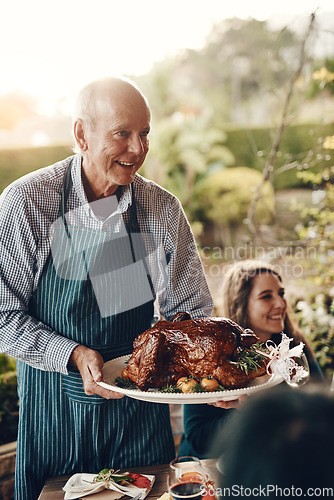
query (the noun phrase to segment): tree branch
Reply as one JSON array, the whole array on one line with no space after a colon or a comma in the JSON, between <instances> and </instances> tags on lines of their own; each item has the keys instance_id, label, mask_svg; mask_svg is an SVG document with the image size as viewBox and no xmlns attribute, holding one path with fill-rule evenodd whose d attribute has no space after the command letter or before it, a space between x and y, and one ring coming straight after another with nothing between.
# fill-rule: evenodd
<instances>
[{"instance_id":1,"label":"tree branch","mask_svg":"<svg viewBox=\"0 0 334 500\"><path fill-rule=\"evenodd\" d=\"M296 70L290 82L289 88L284 101L280 124L278 128L266 163L263 172L261 181L256 190L249 209L246 221L250 230L255 235L257 231L254 221L255 213L257 205L262 195L264 185L269 179L271 174L274 170L274 167L282 136L288 122L288 115L290 103L293 95L295 83L299 78L305 64L306 54L305 56L306 43L313 30L315 18L315 12L313 12L310 17L310 22L306 33L301 45L298 68Z\"/></svg>"}]
</instances>

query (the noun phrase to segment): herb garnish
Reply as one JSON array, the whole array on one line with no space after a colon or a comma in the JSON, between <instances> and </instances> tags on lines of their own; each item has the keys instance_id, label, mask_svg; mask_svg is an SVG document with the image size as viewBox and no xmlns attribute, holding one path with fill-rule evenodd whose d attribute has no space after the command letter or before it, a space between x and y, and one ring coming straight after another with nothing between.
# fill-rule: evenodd
<instances>
[{"instance_id":1,"label":"herb garnish","mask_svg":"<svg viewBox=\"0 0 334 500\"><path fill-rule=\"evenodd\" d=\"M125 389L138 389L137 385L132 381L130 379L126 379L120 376L119 376L115 378L115 382L118 387Z\"/></svg>"},{"instance_id":2,"label":"herb garnish","mask_svg":"<svg viewBox=\"0 0 334 500\"><path fill-rule=\"evenodd\" d=\"M240 369L244 370L247 375L249 371L255 372L261 367L261 363L266 357L258 352L259 349L264 352L269 352L265 345L261 343L255 343L251 347L243 349L240 353L237 360L237 364Z\"/></svg>"},{"instance_id":3,"label":"herb garnish","mask_svg":"<svg viewBox=\"0 0 334 500\"><path fill-rule=\"evenodd\" d=\"M108 469L107 468L100 471L97 476L93 478L93 483L103 482L107 482L111 481L122 485L135 482L134 481L134 479L126 472L122 474L118 474L120 470Z\"/></svg>"},{"instance_id":4,"label":"herb garnish","mask_svg":"<svg viewBox=\"0 0 334 500\"><path fill-rule=\"evenodd\" d=\"M180 388L177 387L177 385L172 385L168 384L160 390L160 392L165 393L180 393L182 392Z\"/></svg>"}]
</instances>

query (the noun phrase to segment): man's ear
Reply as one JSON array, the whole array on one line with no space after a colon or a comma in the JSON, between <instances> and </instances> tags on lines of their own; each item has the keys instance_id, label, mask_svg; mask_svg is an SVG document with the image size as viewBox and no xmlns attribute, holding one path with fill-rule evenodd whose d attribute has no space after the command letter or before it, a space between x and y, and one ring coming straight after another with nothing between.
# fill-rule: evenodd
<instances>
[{"instance_id":1,"label":"man's ear","mask_svg":"<svg viewBox=\"0 0 334 500\"><path fill-rule=\"evenodd\" d=\"M74 123L74 136L79 147L82 151L86 151L88 146L85 137L84 124L82 120L81 119L77 119Z\"/></svg>"}]
</instances>

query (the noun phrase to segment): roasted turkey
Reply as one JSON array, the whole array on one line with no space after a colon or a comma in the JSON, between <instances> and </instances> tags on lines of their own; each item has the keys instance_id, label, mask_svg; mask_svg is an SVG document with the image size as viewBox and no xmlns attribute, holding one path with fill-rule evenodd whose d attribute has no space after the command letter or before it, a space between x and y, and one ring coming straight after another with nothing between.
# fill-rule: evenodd
<instances>
[{"instance_id":1,"label":"roasted turkey","mask_svg":"<svg viewBox=\"0 0 334 500\"><path fill-rule=\"evenodd\" d=\"M126 376L135 383L140 389L155 388L161 388L169 384L175 384L180 377L191 375L195 377L205 377L210 376L218 380L221 385L227 389L245 387L255 378L262 375L266 372L266 360L261 361L260 366L255 372L251 371L246 372L237 365L236 361L241 350L248 348L260 340L250 329L244 329L234 322L226 318L208 318L192 319L188 313L179 313L170 321L161 321L157 323L150 329L138 336L134 342L134 349L126 368Z\"/></svg>"}]
</instances>

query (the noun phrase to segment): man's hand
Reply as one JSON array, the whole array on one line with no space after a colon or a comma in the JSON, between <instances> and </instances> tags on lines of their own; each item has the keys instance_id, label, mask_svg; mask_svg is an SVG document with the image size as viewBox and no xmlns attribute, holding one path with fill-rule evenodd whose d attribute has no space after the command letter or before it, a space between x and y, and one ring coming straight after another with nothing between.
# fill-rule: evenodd
<instances>
[{"instance_id":1,"label":"man's hand","mask_svg":"<svg viewBox=\"0 0 334 500\"><path fill-rule=\"evenodd\" d=\"M120 393L106 389L96 383L102 380L102 368L104 363L101 355L96 351L80 345L73 350L69 360L69 366L75 366L79 371L83 380L83 384L86 395L99 395L107 399L120 399L125 395Z\"/></svg>"}]
</instances>

